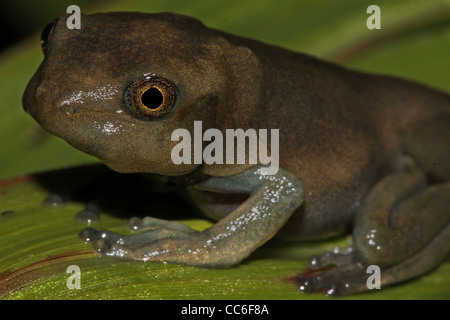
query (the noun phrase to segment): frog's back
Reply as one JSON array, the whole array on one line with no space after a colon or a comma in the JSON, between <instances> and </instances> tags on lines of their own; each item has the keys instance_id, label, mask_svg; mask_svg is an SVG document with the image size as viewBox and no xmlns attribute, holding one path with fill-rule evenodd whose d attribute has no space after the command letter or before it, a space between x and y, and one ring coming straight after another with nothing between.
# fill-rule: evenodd
<instances>
[{"instance_id":1,"label":"frog's back","mask_svg":"<svg viewBox=\"0 0 450 320\"><path fill-rule=\"evenodd\" d=\"M402 169L405 156L410 157L426 172L431 181L446 181L450 179L450 99L448 95L419 84L397 78L356 72L309 56L273 47L264 48L257 45L250 48L257 53L265 70L263 78L266 84L261 105L262 112L260 118L255 116L257 124L280 129L280 166L302 177L306 191L304 205L291 217L291 221L283 229L284 235L289 238L301 236L307 238L343 230L351 224L353 215L371 188L384 177ZM313 216L318 219L308 219Z\"/></svg>"}]
</instances>

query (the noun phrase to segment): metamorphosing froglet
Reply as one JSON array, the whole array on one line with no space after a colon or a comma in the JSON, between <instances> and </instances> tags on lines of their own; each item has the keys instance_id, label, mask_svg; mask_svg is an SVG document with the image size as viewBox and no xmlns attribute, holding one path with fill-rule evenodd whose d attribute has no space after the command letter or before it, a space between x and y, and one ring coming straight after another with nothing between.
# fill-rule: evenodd
<instances>
[{"instance_id":1,"label":"metamorphosing froglet","mask_svg":"<svg viewBox=\"0 0 450 320\"><path fill-rule=\"evenodd\" d=\"M331 294L341 295L367 290L367 266L374 265L381 267L381 286L409 279L429 271L445 259L450 249L450 96L417 84L390 77L358 73L308 56L208 28L196 19L174 14L106 13L81 16L81 30L66 28L66 14L44 29L41 45L46 57L26 88L23 99L24 108L47 131L64 139L77 148L97 157L116 172L152 173L168 184L183 185L194 205L218 223L203 231L195 231L178 222L149 218L132 220L134 229L143 232L127 236L108 231L84 230L83 235L91 240L94 250L102 254L133 260L168 262L204 267L227 267L240 262L273 236L294 240L316 239L352 230L353 240L350 247L323 253L307 261L310 268L324 270L299 277L299 287L306 292L324 290ZM279 129L279 170L273 175L262 174L262 164L187 164L173 164L171 150L180 142L170 139L175 129L184 128L193 134L194 121L202 121L203 130L214 128L225 134L226 129Z\"/></svg>"}]
</instances>

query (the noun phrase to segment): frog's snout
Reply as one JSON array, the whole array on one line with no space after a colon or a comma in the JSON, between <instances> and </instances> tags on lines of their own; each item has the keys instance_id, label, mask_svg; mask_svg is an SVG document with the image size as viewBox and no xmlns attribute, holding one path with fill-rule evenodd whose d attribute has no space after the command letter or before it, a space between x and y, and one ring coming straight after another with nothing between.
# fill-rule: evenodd
<instances>
[{"instance_id":1,"label":"frog's snout","mask_svg":"<svg viewBox=\"0 0 450 320\"><path fill-rule=\"evenodd\" d=\"M25 104L22 104L22 106L24 110L27 114L29 114L28 110Z\"/></svg>"},{"instance_id":2,"label":"frog's snout","mask_svg":"<svg viewBox=\"0 0 450 320\"><path fill-rule=\"evenodd\" d=\"M22 106L25 112L30 115L30 113L29 108L32 102L30 100L30 94L27 94L28 90L28 86L22 98Z\"/></svg>"}]
</instances>

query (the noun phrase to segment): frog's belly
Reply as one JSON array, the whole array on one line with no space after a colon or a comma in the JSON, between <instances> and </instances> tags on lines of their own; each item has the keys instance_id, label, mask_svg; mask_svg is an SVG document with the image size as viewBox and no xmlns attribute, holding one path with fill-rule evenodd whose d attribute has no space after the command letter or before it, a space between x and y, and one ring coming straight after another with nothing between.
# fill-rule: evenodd
<instances>
[{"instance_id":1,"label":"frog's belly","mask_svg":"<svg viewBox=\"0 0 450 320\"><path fill-rule=\"evenodd\" d=\"M192 188L188 190L188 193L195 206L207 217L216 221L217 221L226 216L233 211L243 203L250 196L246 194L235 194L219 193L207 191Z\"/></svg>"}]
</instances>

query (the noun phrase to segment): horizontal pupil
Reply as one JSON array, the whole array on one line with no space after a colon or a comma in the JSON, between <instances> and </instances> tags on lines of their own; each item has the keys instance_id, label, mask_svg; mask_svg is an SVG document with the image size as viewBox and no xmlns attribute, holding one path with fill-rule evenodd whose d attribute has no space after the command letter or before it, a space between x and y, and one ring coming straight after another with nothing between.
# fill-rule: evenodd
<instances>
[{"instance_id":1,"label":"horizontal pupil","mask_svg":"<svg viewBox=\"0 0 450 320\"><path fill-rule=\"evenodd\" d=\"M156 109L160 107L162 105L163 101L163 95L160 90L154 87L152 87L144 92L141 97L141 101L144 106L150 109Z\"/></svg>"}]
</instances>

